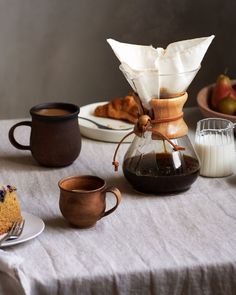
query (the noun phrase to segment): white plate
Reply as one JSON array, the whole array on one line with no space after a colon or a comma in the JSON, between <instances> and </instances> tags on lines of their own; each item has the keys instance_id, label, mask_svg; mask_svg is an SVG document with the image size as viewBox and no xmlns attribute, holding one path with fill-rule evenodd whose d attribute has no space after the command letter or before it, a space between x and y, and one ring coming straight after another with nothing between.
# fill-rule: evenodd
<instances>
[{"instance_id":1,"label":"white plate","mask_svg":"<svg viewBox=\"0 0 236 295\"><path fill-rule=\"evenodd\" d=\"M119 142L125 135L129 133L133 129L127 130L121 130L124 128L132 128L134 125L123 121L114 119L98 117L93 115L94 111L96 107L107 103L109 102L105 101L86 105L80 108L79 116L87 118L92 120L103 125L108 126L114 128L121 129L119 130L109 130L101 129L92 123L82 119L79 119L80 131L83 136L93 139L101 141L112 142ZM131 142L135 136L131 135L123 142Z\"/></svg>"},{"instance_id":2,"label":"white plate","mask_svg":"<svg viewBox=\"0 0 236 295\"><path fill-rule=\"evenodd\" d=\"M15 245L32 239L36 237L40 234L41 234L45 227L43 220L38 217L28 213L24 212L22 212L22 216L25 220L25 223L23 231L21 235L18 239L14 240L4 241L1 247L5 247ZM0 239L2 236L4 235L0 235Z\"/></svg>"}]
</instances>

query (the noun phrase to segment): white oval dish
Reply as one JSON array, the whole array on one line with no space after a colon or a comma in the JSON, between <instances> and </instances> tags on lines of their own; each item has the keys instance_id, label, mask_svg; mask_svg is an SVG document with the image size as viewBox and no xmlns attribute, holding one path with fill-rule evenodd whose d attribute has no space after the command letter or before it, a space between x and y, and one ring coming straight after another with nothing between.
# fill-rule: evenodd
<instances>
[{"instance_id":1,"label":"white oval dish","mask_svg":"<svg viewBox=\"0 0 236 295\"><path fill-rule=\"evenodd\" d=\"M98 117L93 115L94 111L96 107L108 103L108 100L103 102L93 103L88 105L82 106L80 110L79 116L87 118L92 120L103 125L118 129L120 130L111 130L101 129L92 123L82 119L79 119L80 132L84 136L96 140L108 142L118 142L126 135L131 132L134 125L130 123L123 121L114 119ZM134 136L133 134L127 138L124 142L132 142ZM131 127L129 130L122 130L122 129Z\"/></svg>"},{"instance_id":2,"label":"white oval dish","mask_svg":"<svg viewBox=\"0 0 236 295\"><path fill-rule=\"evenodd\" d=\"M36 237L42 233L45 227L45 225L42 219L36 216L26 212L22 212L22 217L24 218L25 222L24 228L20 237L16 239L12 240L4 241L1 246L1 248L11 246L25 242L32 239Z\"/></svg>"}]
</instances>

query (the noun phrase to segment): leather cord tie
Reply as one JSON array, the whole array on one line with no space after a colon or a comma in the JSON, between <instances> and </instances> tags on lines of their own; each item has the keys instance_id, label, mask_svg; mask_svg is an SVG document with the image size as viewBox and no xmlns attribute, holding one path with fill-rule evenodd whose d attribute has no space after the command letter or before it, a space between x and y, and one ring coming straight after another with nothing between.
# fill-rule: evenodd
<instances>
[{"instance_id":1,"label":"leather cord tie","mask_svg":"<svg viewBox=\"0 0 236 295\"><path fill-rule=\"evenodd\" d=\"M126 138L133 134L138 135L136 136L142 137L145 132L149 131L167 141L172 145L175 151L184 150L185 148L181 146L174 144L167 136L153 128L152 125L154 123L163 123L167 122L174 121L183 117L183 113L181 113L181 114L175 117L165 118L157 120L151 120L151 118L147 115L142 115L139 117L137 122L134 127L133 131L130 132L123 137L118 144L114 153L112 165L114 165L115 172L116 171L118 171L119 163L120 162L116 160L117 153L120 146L124 141Z\"/></svg>"}]
</instances>

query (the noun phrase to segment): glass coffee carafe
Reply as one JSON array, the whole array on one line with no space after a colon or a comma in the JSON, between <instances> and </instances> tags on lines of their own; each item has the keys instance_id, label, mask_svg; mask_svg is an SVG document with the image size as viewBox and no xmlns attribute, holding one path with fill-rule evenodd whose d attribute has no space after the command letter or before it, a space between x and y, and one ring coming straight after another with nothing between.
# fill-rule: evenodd
<instances>
[{"instance_id":1,"label":"glass coffee carafe","mask_svg":"<svg viewBox=\"0 0 236 295\"><path fill-rule=\"evenodd\" d=\"M136 191L153 194L166 193L170 193L188 190L199 174L200 164L197 156L187 134L188 128L183 118L183 107L188 97L186 89L194 78L198 70L178 74L168 75L161 75L156 71L139 75L135 78L131 77L122 67L120 67L136 94L136 98L140 107L140 117L134 129L135 136L125 155L123 163L123 174ZM156 97L153 97L153 93L157 93Z\"/></svg>"}]
</instances>

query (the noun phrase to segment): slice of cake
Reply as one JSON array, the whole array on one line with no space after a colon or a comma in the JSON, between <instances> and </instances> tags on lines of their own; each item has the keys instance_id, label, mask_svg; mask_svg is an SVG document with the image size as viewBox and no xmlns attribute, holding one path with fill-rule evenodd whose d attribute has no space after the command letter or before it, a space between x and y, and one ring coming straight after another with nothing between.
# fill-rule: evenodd
<instances>
[{"instance_id":1,"label":"slice of cake","mask_svg":"<svg viewBox=\"0 0 236 295\"><path fill-rule=\"evenodd\" d=\"M0 234L6 233L11 227L14 221L20 220L22 219L19 200L18 199L16 195L16 189L14 186L8 185L2 185L4 186L0 186Z\"/></svg>"}]
</instances>

